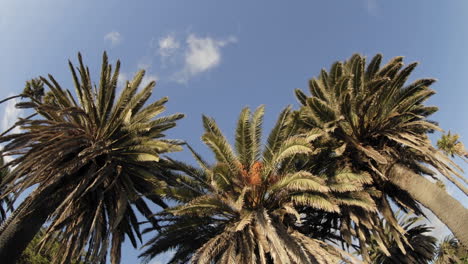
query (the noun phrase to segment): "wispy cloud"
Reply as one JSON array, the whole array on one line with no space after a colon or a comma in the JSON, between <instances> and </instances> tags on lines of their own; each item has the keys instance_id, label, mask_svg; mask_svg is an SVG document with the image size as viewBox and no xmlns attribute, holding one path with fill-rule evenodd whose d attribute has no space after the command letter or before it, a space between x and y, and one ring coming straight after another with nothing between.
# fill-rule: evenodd
<instances>
[{"instance_id":1,"label":"wispy cloud","mask_svg":"<svg viewBox=\"0 0 468 264\"><path fill-rule=\"evenodd\" d=\"M2 133L14 125L14 124L23 113L23 110L21 109L16 108L15 106L19 101L19 99L13 99L6 102L6 103L3 108L3 116L1 120L1 130L0 132ZM10 133L20 133L20 131L19 127L15 127ZM5 156L5 161L8 162L14 159L10 156ZM12 94L8 95L12 97ZM2 149L2 146L0 146L0 149Z\"/></svg>"},{"instance_id":2,"label":"wispy cloud","mask_svg":"<svg viewBox=\"0 0 468 264\"><path fill-rule=\"evenodd\" d=\"M230 37L226 39L216 39L209 37L199 37L194 34L190 34L186 40L186 48L184 58L184 65L181 71L177 72L174 76L174 80L178 82L185 83L192 77L212 69L220 64L222 59L221 48L231 43L234 43L238 40L234 37Z\"/></svg>"},{"instance_id":3,"label":"wispy cloud","mask_svg":"<svg viewBox=\"0 0 468 264\"><path fill-rule=\"evenodd\" d=\"M12 99L7 102L4 108L4 112L1 124L1 128L2 132L8 129L17 121L18 117L22 114L23 110L21 109L16 108L15 106L19 101L19 99ZM10 133L16 133L20 132L19 128L17 127Z\"/></svg>"},{"instance_id":4,"label":"wispy cloud","mask_svg":"<svg viewBox=\"0 0 468 264\"><path fill-rule=\"evenodd\" d=\"M113 31L108 33L104 36L104 40L109 41L110 41L111 45L114 46L115 46L121 43L122 41L122 36L119 32L115 31Z\"/></svg>"},{"instance_id":5,"label":"wispy cloud","mask_svg":"<svg viewBox=\"0 0 468 264\"><path fill-rule=\"evenodd\" d=\"M175 39L174 35L170 34L158 40L158 54L163 58L173 55L180 47L180 42Z\"/></svg>"},{"instance_id":6,"label":"wispy cloud","mask_svg":"<svg viewBox=\"0 0 468 264\"><path fill-rule=\"evenodd\" d=\"M223 57L222 54L223 48L230 44L237 42L236 37L232 36L225 38L215 38L208 35L202 37L194 33L188 34L182 37L174 33L170 33L158 38L154 38L150 40L149 45L150 51L145 55L141 56L137 64L138 69L144 69L148 72L143 84L147 84L151 79L160 79L182 83L186 83L192 78L208 71L220 65ZM120 84L124 84L121 79ZM158 60L157 64L155 60Z\"/></svg>"}]
</instances>

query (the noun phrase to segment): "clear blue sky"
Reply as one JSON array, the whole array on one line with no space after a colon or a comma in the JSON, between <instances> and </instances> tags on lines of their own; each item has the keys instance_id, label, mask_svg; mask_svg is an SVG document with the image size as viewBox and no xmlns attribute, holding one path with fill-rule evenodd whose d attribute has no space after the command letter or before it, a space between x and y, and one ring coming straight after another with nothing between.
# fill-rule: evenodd
<instances>
[{"instance_id":1,"label":"clear blue sky","mask_svg":"<svg viewBox=\"0 0 468 264\"><path fill-rule=\"evenodd\" d=\"M420 65L414 74L414 78L433 77L439 80L433 87L438 93L429 101L441 109L433 118L445 129L457 132L468 143L468 51L468 2L463 0L444 1L426 0L401 1L365 0L305 1L225 1L213 0L183 1L159 1L155 0L121 1L16 0L0 2L0 98L20 92L26 80L39 75L53 74L64 86L72 87L67 64L68 58L76 62L76 52L81 51L92 72L98 73L102 51L107 50L112 60L121 59L123 76L128 78L139 68L147 68L149 78L159 79L153 98L169 96L168 113L183 112L188 116L168 135L173 138L185 139L202 153L208 153L199 140L202 132L201 113L213 116L231 139L235 121L242 107L266 104L265 131L271 127L280 110L288 104L296 105L293 88L307 88L307 80L318 74L322 67L328 68L334 61L346 59L358 52L370 57L379 52L384 54L386 60L402 54L407 62L418 61ZM124 244L122 263L139 263L136 257L139 252ZM3 130L17 113L1 105L0 125ZM189 155L182 153L174 156L189 161ZM165 263L163 256L153 263ZM455 190L454 196L461 198ZM468 204L465 196L463 203Z\"/></svg>"}]
</instances>

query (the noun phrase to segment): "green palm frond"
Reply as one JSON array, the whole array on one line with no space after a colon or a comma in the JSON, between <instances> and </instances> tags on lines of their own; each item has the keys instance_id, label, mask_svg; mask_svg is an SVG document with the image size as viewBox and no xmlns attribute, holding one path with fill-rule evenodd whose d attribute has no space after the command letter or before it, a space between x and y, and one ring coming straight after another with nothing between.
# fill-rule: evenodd
<instances>
[{"instance_id":1,"label":"green palm frond","mask_svg":"<svg viewBox=\"0 0 468 264\"><path fill-rule=\"evenodd\" d=\"M5 156L21 154L6 165L14 168L2 184L5 191L3 196L12 194L15 199L25 190L33 186L37 186L23 205L33 209L44 200L53 207L49 216L50 224L47 229L44 241L50 240L55 230L63 233L59 242L66 246L61 248L56 260L63 263L79 255L87 247L86 261L101 263L110 250L111 263L120 263L121 244L127 236L135 247L141 239L141 235L135 209L156 227L157 223L142 196L161 206L166 205L154 190L164 187L166 167L161 154L181 150L181 142L162 138L165 131L175 126L175 122L184 116L179 114L163 117L158 117L164 110L167 97L145 106L155 85L154 81L139 90L145 71L139 71L134 78L123 87L120 97L116 95L120 64L118 60L114 70L108 62L107 56L104 52L99 84L95 87L80 54L78 55L79 67L69 63L75 87L75 95L63 88L50 74L48 78L41 77L41 82L50 89L41 100L31 100L29 108L39 114L39 118L22 122L21 133L1 137L0 141L7 143L2 154Z\"/></svg>"},{"instance_id":2,"label":"green palm frond","mask_svg":"<svg viewBox=\"0 0 468 264\"><path fill-rule=\"evenodd\" d=\"M446 134L442 135L440 139L437 142L437 147L441 150L446 154L452 156L450 157L458 156L462 158L466 161L468 161L468 152L465 148L463 143L459 140L459 135L457 134L453 134L452 135L450 131Z\"/></svg>"},{"instance_id":3,"label":"green palm frond","mask_svg":"<svg viewBox=\"0 0 468 264\"><path fill-rule=\"evenodd\" d=\"M344 168L353 173L347 176L343 175L343 179L349 178L361 183L363 187L355 186L353 182L340 182L336 175L327 186L333 191L344 194L347 198L342 200L342 206L349 205L347 209L340 212L345 215L341 230L347 237L358 235L357 231L350 228L357 220L368 223L376 222L376 216L372 211L372 202L391 224L395 234L399 233L401 238L400 247L406 243L401 228L393 219L393 212L389 207L387 199L393 201L404 210L412 211L418 214L422 214L419 203L408 193L391 182L392 165L401 164L416 174L436 177L436 172L455 184L463 193L468 194L466 178L462 176L461 168L433 146L429 139L428 134L440 129L435 122L427 119L438 108L423 105L435 92L429 87L436 81L432 79L420 79L407 84L408 79L418 64L414 63L404 66L403 57L395 57L385 64L382 63L382 55L378 54L367 63L365 57L355 54L348 61L334 63L328 72L323 70L309 82L310 96L299 90L294 91L301 107L295 114L298 118L298 134L315 133L316 137L310 141L314 155L310 156L303 169L317 174L328 170L327 174L335 174ZM379 236L373 229L378 230L382 228L379 224L371 228L361 224L361 239L364 243L371 234ZM365 199L350 198L346 192L351 190L365 195ZM361 202L369 203L368 212L359 212L364 206ZM352 204L358 204L362 207L357 212Z\"/></svg>"},{"instance_id":4,"label":"green palm frond","mask_svg":"<svg viewBox=\"0 0 468 264\"><path fill-rule=\"evenodd\" d=\"M271 132L262 153L259 146L261 125L264 109L262 105L252 114L248 108L243 109L237 123L234 152L214 120L207 117L203 118L205 133L202 138L215 155L215 163L210 165L192 150L195 158L200 165L200 169L178 162L175 168L178 179L176 184L169 189L168 196L180 203L168 209L163 213L174 216L153 240L147 243L143 256L146 261L172 247L176 252L172 262L189 260L193 263L334 263L342 259L347 263L353 263L353 259L344 252L318 240L300 233L300 226L305 216L299 213L298 209L305 207L314 208L315 212L340 212L342 204L368 210L376 205L361 193L364 184L370 181L368 175L355 175L351 173L336 176L336 181L324 175L318 176L306 171L297 169L297 164L304 155L312 152L309 138L313 135L294 135L293 117L289 108L282 111L278 120ZM206 232L195 239L194 235L188 235L186 240L175 234L176 238L171 244L168 239L179 226L195 231L204 226L217 232ZM357 179L357 188L335 192L329 187L338 184L346 184ZM164 247L159 246L158 241L164 241ZM197 241L190 247L190 239ZM193 226L187 227L188 219Z\"/></svg>"}]
</instances>

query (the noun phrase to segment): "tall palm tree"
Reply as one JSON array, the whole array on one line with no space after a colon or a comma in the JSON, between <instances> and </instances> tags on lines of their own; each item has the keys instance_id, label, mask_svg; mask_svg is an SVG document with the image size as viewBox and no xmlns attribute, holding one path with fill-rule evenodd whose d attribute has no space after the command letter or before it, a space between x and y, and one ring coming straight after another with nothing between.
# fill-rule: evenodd
<instances>
[{"instance_id":1,"label":"tall palm tree","mask_svg":"<svg viewBox=\"0 0 468 264\"><path fill-rule=\"evenodd\" d=\"M440 243L438 246L434 263L437 264L464 264L468 263L468 250L462 246L460 244L457 239L452 236L446 236Z\"/></svg>"},{"instance_id":2,"label":"tall palm tree","mask_svg":"<svg viewBox=\"0 0 468 264\"><path fill-rule=\"evenodd\" d=\"M16 199L28 188L34 189L0 229L0 259L5 263L13 263L45 222L49 220L44 241L56 239L55 231L60 231L59 243L63 245L59 250L56 262L67 263L86 250L85 262L104 263L109 249L112 263L120 263L121 243L128 237L135 248L141 236L135 208L152 223L157 225L147 204L147 200L164 207L166 203L153 191L164 184L164 162L160 154L182 149L179 141L165 139L163 132L175 126L175 121L182 118L182 113L157 118L164 110L168 99L164 98L145 106L155 85L154 80L138 91L145 71L138 72L134 78L124 86L120 95L116 100L116 93L120 64L118 60L114 71L104 52L100 78L98 86L93 85L89 70L84 64L79 53L79 67L75 68L71 62L69 64L75 86L75 97L69 90L63 89L52 76L31 82L36 86L46 85L49 89L45 96L29 96L30 101L19 103L19 107L29 108L38 114L37 118L20 120L21 133L2 136L0 142L7 142L2 155L12 155L16 158L8 164L12 170L2 183L3 197L10 194Z\"/></svg>"},{"instance_id":3,"label":"tall palm tree","mask_svg":"<svg viewBox=\"0 0 468 264\"><path fill-rule=\"evenodd\" d=\"M434 237L428 234L432 228L423 224L415 225L423 219L420 217L412 216L409 214L397 214L398 223L405 229L405 236L408 242L405 246L405 253L403 253L397 244L393 234L391 231L392 227L384 220L385 231L384 242L391 255L387 256L380 248L376 240L372 241L369 246L369 253L372 263L379 264L426 264L431 262L436 252L437 239Z\"/></svg>"},{"instance_id":4,"label":"tall palm tree","mask_svg":"<svg viewBox=\"0 0 468 264\"><path fill-rule=\"evenodd\" d=\"M353 262L353 258L348 254L324 242L305 235L297 230L305 216L300 214L296 208L309 207L322 212L330 212L339 214L343 205L355 206L367 211L375 211L375 205L367 193L363 191L363 185L370 180L370 176L365 174L359 175L345 169L334 175L314 175L309 172L296 169L295 157L308 154L312 151L309 143L311 135L290 136L293 131L290 121L291 110L288 108L282 112L262 152L260 136L264 109L260 106L252 115L247 107L240 114L235 136L235 151L230 145L212 118L203 117L205 132L202 139L215 155L215 163L211 165L204 161L198 154L193 153L201 169L174 161L174 167L179 169L178 186L167 189L167 197L180 203L176 206L166 210L158 216L166 223L156 236L148 242L146 251L142 254L147 260L170 249L177 249L170 263L178 263L190 261L194 263L337 263L341 260L347 263Z\"/></svg>"},{"instance_id":5,"label":"tall palm tree","mask_svg":"<svg viewBox=\"0 0 468 264\"><path fill-rule=\"evenodd\" d=\"M452 156L450 157L458 156L464 160L464 161L468 162L468 152L465 148L464 144L459 140L459 135L457 134L453 134L452 135L450 131L446 134L442 135L442 136L437 142L437 147L441 150L446 154Z\"/></svg>"},{"instance_id":6,"label":"tall palm tree","mask_svg":"<svg viewBox=\"0 0 468 264\"><path fill-rule=\"evenodd\" d=\"M419 203L429 209L448 226L461 242L468 245L468 210L442 188L431 182L423 175L436 178L436 171L453 183L466 195L468 191L466 187L467 180L459 173L461 169L445 155L433 147L427 134L440 129L434 122L427 120L428 116L437 111L436 107L426 106L422 103L435 93L428 87L435 81L431 79L419 79L408 85L404 85L417 63L403 67L403 57L397 57L381 67L382 55L376 55L367 66L365 58L359 55L355 55L345 62L335 62L329 72L322 70L320 77L310 80L310 97L296 89L296 95L302 106L297 114L301 132L315 130L321 131L322 145L331 150L340 161L358 171L366 171L372 175L374 186L385 195L375 200L387 221L395 222L388 199L392 200L399 206L420 213Z\"/></svg>"}]
</instances>

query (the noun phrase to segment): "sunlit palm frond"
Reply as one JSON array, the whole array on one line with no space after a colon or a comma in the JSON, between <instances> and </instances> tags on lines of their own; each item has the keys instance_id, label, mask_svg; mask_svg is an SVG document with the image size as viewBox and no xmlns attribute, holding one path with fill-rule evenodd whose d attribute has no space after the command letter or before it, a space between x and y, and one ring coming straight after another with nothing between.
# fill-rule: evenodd
<instances>
[{"instance_id":1,"label":"sunlit palm frond","mask_svg":"<svg viewBox=\"0 0 468 264\"><path fill-rule=\"evenodd\" d=\"M362 194L363 185L371 180L369 175L356 175L345 171L332 177L324 175L316 175L303 170L297 170L298 157L313 153L308 139L309 135L294 135L293 120L290 109L286 108L281 114L268 139L263 151L263 155L259 155L260 130L263 113L263 106L252 114L247 108L241 112L236 131L235 153L212 118L203 117L205 132L202 138L215 155L215 163L210 165L201 159L200 155L193 153L202 169L175 162L179 177L178 183L168 189L168 196L181 203L173 207L166 209L164 213L173 217L154 239L147 243L145 252L141 255L147 260L171 248L176 252L172 262L189 260L194 263L336 263L341 260L349 264L357 261L342 251L313 237L301 234L301 222L308 216L298 213L302 207L314 208L315 212L340 212L342 205L351 206L365 210L375 211L375 203ZM185 240L179 235L174 234L177 239L171 242L168 237L182 229L201 234L188 234ZM356 187L349 189L350 180L356 180ZM206 228L212 231L203 232L200 228ZM159 240L163 241L163 248L158 244Z\"/></svg>"}]
</instances>

